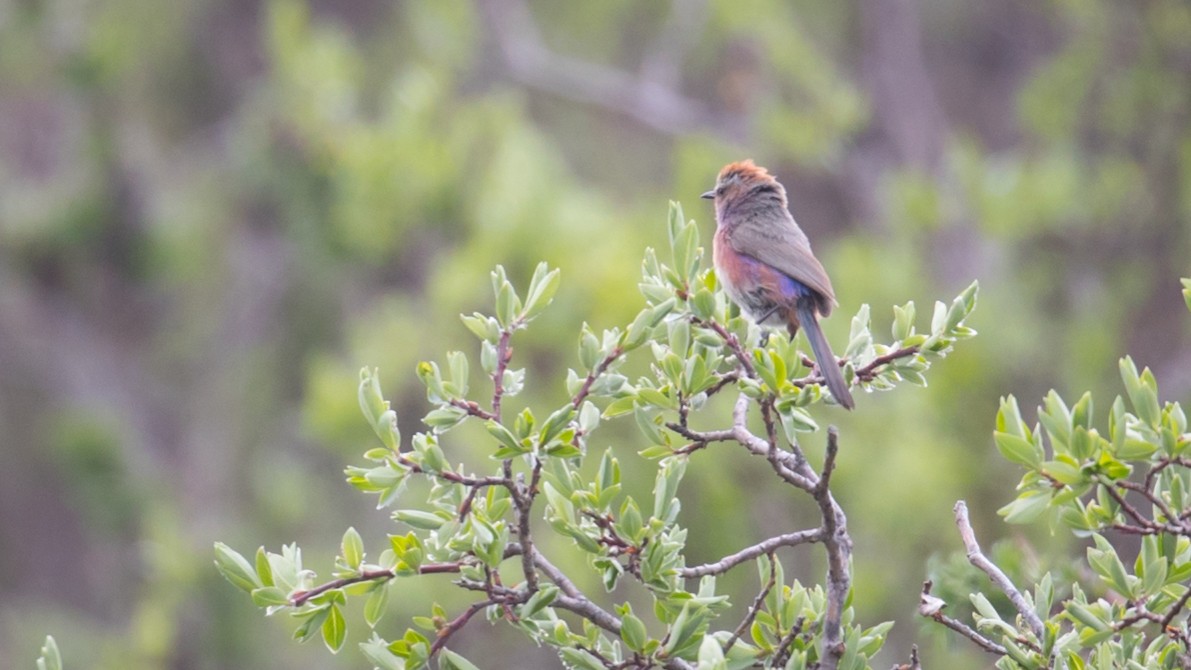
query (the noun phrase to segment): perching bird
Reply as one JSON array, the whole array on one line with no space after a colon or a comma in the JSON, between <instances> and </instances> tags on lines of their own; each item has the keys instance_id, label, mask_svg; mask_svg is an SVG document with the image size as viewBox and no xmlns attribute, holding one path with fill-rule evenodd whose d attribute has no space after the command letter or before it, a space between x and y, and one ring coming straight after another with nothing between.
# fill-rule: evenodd
<instances>
[{"instance_id":1,"label":"perching bird","mask_svg":"<svg viewBox=\"0 0 1191 670\"><path fill-rule=\"evenodd\" d=\"M746 160L728 164L719 173L715 189L701 195L714 200L717 224L713 247L713 256L717 277L733 301L759 325L786 325L792 339L800 326L805 330L821 374L837 403L848 409L854 408L854 402L836 359L817 321L817 315L828 316L837 302L827 272L813 254L807 237L790 214L785 188L764 168Z\"/></svg>"}]
</instances>

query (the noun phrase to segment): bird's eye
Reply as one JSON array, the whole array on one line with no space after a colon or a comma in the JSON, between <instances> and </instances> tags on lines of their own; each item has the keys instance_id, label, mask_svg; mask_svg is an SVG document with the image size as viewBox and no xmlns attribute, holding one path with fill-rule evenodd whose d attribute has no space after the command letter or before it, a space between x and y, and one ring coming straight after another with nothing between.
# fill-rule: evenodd
<instances>
[{"instance_id":1,"label":"bird's eye","mask_svg":"<svg viewBox=\"0 0 1191 670\"><path fill-rule=\"evenodd\" d=\"M723 195L723 193L727 190L727 186L725 185L719 185L715 190L715 194L718 196Z\"/></svg>"}]
</instances>

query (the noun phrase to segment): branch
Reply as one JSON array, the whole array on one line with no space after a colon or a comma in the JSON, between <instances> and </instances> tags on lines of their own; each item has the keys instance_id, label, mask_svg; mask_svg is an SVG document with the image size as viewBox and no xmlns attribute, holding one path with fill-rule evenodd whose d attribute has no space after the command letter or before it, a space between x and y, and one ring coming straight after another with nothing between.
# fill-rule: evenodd
<instances>
[{"instance_id":1,"label":"branch","mask_svg":"<svg viewBox=\"0 0 1191 670\"><path fill-rule=\"evenodd\" d=\"M813 490L818 477L808 468L802 473L796 472L805 462L801 455L779 450L771 457L770 443L749 431L747 427L747 413L749 398L742 393L739 397L733 411L733 420L732 437L752 453L770 460L775 472L784 480L797 488L809 492Z\"/></svg>"},{"instance_id":2,"label":"branch","mask_svg":"<svg viewBox=\"0 0 1191 670\"><path fill-rule=\"evenodd\" d=\"M527 584L527 588L531 594L538 590L538 579L534 565L533 556L537 554L532 537L531 526L531 517L533 502L536 497L542 469L542 461L535 456L530 485L524 489L523 495L517 496L518 518L518 535L522 548L522 568Z\"/></svg>"},{"instance_id":3,"label":"branch","mask_svg":"<svg viewBox=\"0 0 1191 670\"><path fill-rule=\"evenodd\" d=\"M900 358L916 355L919 350L919 346L912 346L898 349L875 358L863 367L857 368L855 372L857 380L864 381L871 381L877 376L878 368Z\"/></svg>"},{"instance_id":4,"label":"branch","mask_svg":"<svg viewBox=\"0 0 1191 670\"><path fill-rule=\"evenodd\" d=\"M504 393L503 382L503 377L511 357L512 351L509 345L512 332L519 325L515 323L510 325L502 331L497 348L497 366L492 375L493 387L492 411L489 416L492 420L499 422L501 418L501 405Z\"/></svg>"},{"instance_id":5,"label":"branch","mask_svg":"<svg viewBox=\"0 0 1191 670\"><path fill-rule=\"evenodd\" d=\"M586 597L570 579L539 552L535 550L533 554L533 563L563 592L554 600L553 605L583 616L600 627L614 634L619 635L621 622L618 618L600 607Z\"/></svg>"},{"instance_id":6,"label":"branch","mask_svg":"<svg viewBox=\"0 0 1191 670\"><path fill-rule=\"evenodd\" d=\"M921 616L932 619L970 639L978 646L987 652L1003 656L1008 653L1004 647L992 641L969 626L944 614L942 610L947 605L944 601L929 594L933 585L932 581L926 580L923 585L918 612Z\"/></svg>"},{"instance_id":7,"label":"branch","mask_svg":"<svg viewBox=\"0 0 1191 670\"><path fill-rule=\"evenodd\" d=\"M486 410L481 407L474 401L466 400L459 398L453 398L448 402L453 406L463 410L472 416L486 420L497 420L497 416L493 413Z\"/></svg>"},{"instance_id":8,"label":"branch","mask_svg":"<svg viewBox=\"0 0 1191 670\"><path fill-rule=\"evenodd\" d=\"M333 580L306 591L295 592L290 598L290 606L300 607L310 600L326 592L358 583L392 578L396 576L392 569L380 569L378 570L364 571L357 575ZM436 563L422 565L418 570L418 574L431 574L454 573L460 572L462 562L451 562L449 563Z\"/></svg>"},{"instance_id":9,"label":"branch","mask_svg":"<svg viewBox=\"0 0 1191 670\"><path fill-rule=\"evenodd\" d=\"M597 378L607 371L608 367L621 356L624 352L622 348L617 346L590 371L579 391L573 399L572 405L577 410L589 394L592 386Z\"/></svg>"},{"instance_id":10,"label":"branch","mask_svg":"<svg viewBox=\"0 0 1191 670\"><path fill-rule=\"evenodd\" d=\"M430 648L428 656L432 658L443 648L451 636L466 625L471 618L480 611L491 605L496 604L496 600L490 598L486 600L474 603L458 617L448 623L442 628L437 631L437 637Z\"/></svg>"},{"instance_id":11,"label":"branch","mask_svg":"<svg viewBox=\"0 0 1191 670\"><path fill-rule=\"evenodd\" d=\"M1039 640L1044 639L1044 628L1041 620L1003 571L988 559L980 549L970 522L966 503L961 499L954 506L955 520L970 563L984 572L997 587L1007 596L1018 612L1028 624Z\"/></svg>"},{"instance_id":12,"label":"branch","mask_svg":"<svg viewBox=\"0 0 1191 670\"><path fill-rule=\"evenodd\" d=\"M701 319L691 319L694 323L711 329L718 335L733 352L741 369L742 368L747 376L755 379L757 376L752 364L735 334L729 332L723 325L716 321L712 320L705 321Z\"/></svg>"},{"instance_id":13,"label":"branch","mask_svg":"<svg viewBox=\"0 0 1191 670\"><path fill-rule=\"evenodd\" d=\"M838 452L838 432L832 425L828 430L828 434L824 469L812 491L813 496L819 505L823 519L823 539L828 559L827 607L823 632L824 668L834 668L844 653L842 616L851 586L850 564L852 544L846 525L846 516L832 497L828 488Z\"/></svg>"},{"instance_id":14,"label":"branch","mask_svg":"<svg viewBox=\"0 0 1191 670\"><path fill-rule=\"evenodd\" d=\"M685 579L699 578L708 575L717 575L725 573L740 564L766 554L770 554L779 547L792 546L808 543L821 542L824 538L824 531L821 527L816 529L802 530L773 537L724 557L717 561L693 567L686 567L678 570L678 575Z\"/></svg>"}]
</instances>

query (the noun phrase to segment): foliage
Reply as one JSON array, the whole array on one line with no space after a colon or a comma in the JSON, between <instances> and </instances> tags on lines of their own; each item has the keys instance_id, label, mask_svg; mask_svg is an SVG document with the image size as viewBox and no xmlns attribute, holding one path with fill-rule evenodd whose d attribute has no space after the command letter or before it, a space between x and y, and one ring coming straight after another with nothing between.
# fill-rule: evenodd
<instances>
[{"instance_id":1,"label":"foliage","mask_svg":"<svg viewBox=\"0 0 1191 670\"><path fill-rule=\"evenodd\" d=\"M1191 598L1191 463L1186 451L1191 444L1186 415L1178 402L1159 403L1157 380L1148 368L1139 371L1129 356L1118 364L1125 394L1114 399L1107 413L1107 426L1097 424L1092 394L1086 392L1072 405L1051 390L1037 411L1038 422L1031 426L1023 418L1013 395L1002 399L994 435L997 448L1006 459L1025 468L1016 499L999 510L1008 523L1025 524L1046 519L1052 528L1064 527L1077 537L1091 539L1077 581L1069 582L1046 571L1028 593L1022 595L990 562L980 565L1012 603L1011 617L1004 615L983 592L971 594L976 630L940 614L943 602L924 593L923 613L965 634L983 648L999 655L998 669L1185 668L1191 661L1187 603ZM1184 295L1191 309L1191 283L1184 279ZM962 534L970 533L970 526L957 516ZM979 552L965 538L970 559Z\"/></svg>"},{"instance_id":2,"label":"foliage","mask_svg":"<svg viewBox=\"0 0 1191 670\"><path fill-rule=\"evenodd\" d=\"M542 312L558 290L559 272L539 264L524 295L517 292L500 266L491 274L495 313L463 315L463 324L480 340L479 365L492 385L491 401L479 402L472 390L470 357L450 351L444 365L425 361L416 368L433 409L422 418L429 430L415 434L404 451L395 412L382 397L375 370L362 370L359 405L382 445L363 455L370 464L347 468L348 483L377 497L380 509L398 504L411 478L426 478L432 483L426 503L397 509L391 517L408 532L390 535L388 544L369 562L360 533L347 529L331 580L319 585L294 544L275 554L261 547L252 562L222 543L216 545L216 564L227 579L269 612L286 611L299 623L293 636L302 641L319 635L333 653L346 643L344 607L349 597L361 597L368 626L377 627L395 584L418 575L451 574L456 586L476 593L478 599L454 619L437 603L397 640L375 635L360 648L375 667L424 668L435 655L441 668L474 667L446 646L474 615L505 621L536 642L554 647L565 665L572 668L697 667L866 668L892 623L860 627L851 606L851 543L844 515L828 489L838 447L832 428L822 470L812 470L801 447L801 438L821 431L807 409L824 401L822 378L794 341L763 336L718 290L713 270L703 270L697 226L673 203L669 220L670 260L664 264L652 249L646 251L640 288L646 303L629 325L598 332L584 324L578 339L578 368L566 372L567 397L544 410L505 413L506 402L530 384L524 369L512 367L512 338ZM735 443L769 463L777 477L809 496L823 517L817 528L776 535L712 563L690 567L684 558L690 539L680 520L680 487L689 459L719 442ZM937 303L929 332L916 331L914 303L895 308L892 344L876 344L865 305L854 318L844 361L846 378L872 390L893 389L902 381L921 384L931 363L948 353L955 341L975 334L963 323L975 305L975 283L949 306ZM623 489L619 457L594 445L592 437L606 420L631 416L647 443L638 456L656 461L656 480L648 498ZM542 543L543 532L569 539L609 593L627 578L649 595L650 615L634 610L631 597L607 611L557 567ZM716 577L755 560L761 587L740 623L714 629L730 602L717 588ZM776 550L814 542L824 546L828 567L825 584L808 586L787 580ZM467 421L483 424L492 466L452 465L451 431ZM731 428L717 432L692 427L712 400L730 388L738 391ZM651 357L650 374L631 380L618 370L636 351ZM755 435L746 424L752 410L759 411L765 433ZM582 476L587 462L599 462L595 477Z\"/></svg>"}]
</instances>

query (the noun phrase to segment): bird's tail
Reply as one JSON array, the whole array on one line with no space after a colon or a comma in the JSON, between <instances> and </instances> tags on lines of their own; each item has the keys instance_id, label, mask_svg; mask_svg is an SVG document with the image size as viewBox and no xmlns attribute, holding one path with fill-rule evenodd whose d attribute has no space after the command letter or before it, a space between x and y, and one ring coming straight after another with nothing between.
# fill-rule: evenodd
<instances>
[{"instance_id":1,"label":"bird's tail","mask_svg":"<svg viewBox=\"0 0 1191 670\"><path fill-rule=\"evenodd\" d=\"M806 334L816 361L828 388L838 404L847 409L853 409L854 402L837 361L818 323L812 300L799 299L796 306L796 313L800 323Z\"/></svg>"}]
</instances>

